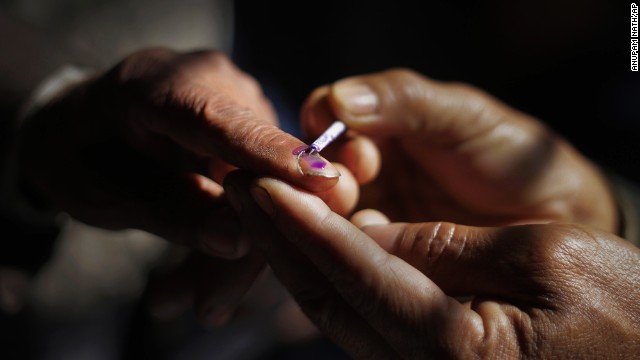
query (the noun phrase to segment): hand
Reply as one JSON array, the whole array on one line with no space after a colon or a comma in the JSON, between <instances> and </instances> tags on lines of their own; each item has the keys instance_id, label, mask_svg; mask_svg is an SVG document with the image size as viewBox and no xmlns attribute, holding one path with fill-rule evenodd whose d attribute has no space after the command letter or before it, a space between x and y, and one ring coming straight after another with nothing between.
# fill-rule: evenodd
<instances>
[{"instance_id":1,"label":"hand","mask_svg":"<svg viewBox=\"0 0 640 360\"><path fill-rule=\"evenodd\" d=\"M219 259L193 252L170 271L153 280L148 304L150 312L157 321L173 320L188 310L194 308L199 320L205 325L221 326L232 318L238 308L243 308L245 313L255 308L255 304L246 304L247 291L254 289L254 293L260 292L253 297L269 301L275 298L282 302L283 296L273 296L274 288L263 284L266 277L259 274L269 273L264 256L261 252L252 247L246 255L237 259ZM336 168L343 174L340 181L329 191L314 193L332 209L340 209L344 204L345 194L355 194L348 184L355 184L355 180L347 169L342 164L335 164ZM260 239L260 235L246 230L253 228L252 218L246 213L237 197L227 196L235 214L241 215L236 238L240 243L249 244L253 240ZM243 171L238 170L229 173L225 178L224 184L226 195L239 187L248 188L248 179ZM286 325L291 337L309 335L309 326L301 319L297 319L296 325L290 324ZM283 304L261 304L258 308L270 307ZM337 211L345 215L345 209ZM285 298L286 301L291 302L291 298ZM284 312L291 315L291 310ZM351 200L351 206L356 204Z\"/></svg>"},{"instance_id":2,"label":"hand","mask_svg":"<svg viewBox=\"0 0 640 360\"><path fill-rule=\"evenodd\" d=\"M311 191L324 192L338 211L348 211L357 199L356 185L347 174L338 182L336 170L330 163L320 177L300 174L291 151L304 143L278 129L275 114L256 81L238 69L220 52L206 51L181 54L166 50L143 50L130 56L108 72L69 89L36 114L29 122L24 132L22 167L24 176L38 187L54 204L84 222L108 229L136 228L143 229L211 255L232 258L242 257L247 251L247 245L237 241L238 223L224 196L221 181L228 171L236 167L285 179ZM331 196L337 192L342 196Z\"/></svg>"},{"instance_id":3,"label":"hand","mask_svg":"<svg viewBox=\"0 0 640 360\"><path fill-rule=\"evenodd\" d=\"M425 78L408 70L392 70L380 73L346 79L318 89L308 99L303 112L303 123L311 136L315 136L337 117L345 122L354 134L370 136L380 150L382 161L380 173L373 183L362 189L360 208L374 208L380 210L392 219L412 222L443 220L475 225L500 225L559 221L580 223L615 233L618 225L616 206L602 174L572 147L532 117L515 110L477 89L467 85L443 83ZM357 178L367 165L364 177L369 181L378 169L378 154L359 136L335 151L335 157L353 169Z\"/></svg>"},{"instance_id":4,"label":"hand","mask_svg":"<svg viewBox=\"0 0 640 360\"><path fill-rule=\"evenodd\" d=\"M248 191L232 191L230 195L241 201L247 231L253 232L276 274L316 325L355 358L369 359L414 358L633 358L640 352L640 250L615 236L578 225L549 224L494 228L481 228L443 223L369 225L361 230L331 210L318 198L275 179L262 178ZM453 297L472 298L462 303Z\"/></svg>"}]
</instances>

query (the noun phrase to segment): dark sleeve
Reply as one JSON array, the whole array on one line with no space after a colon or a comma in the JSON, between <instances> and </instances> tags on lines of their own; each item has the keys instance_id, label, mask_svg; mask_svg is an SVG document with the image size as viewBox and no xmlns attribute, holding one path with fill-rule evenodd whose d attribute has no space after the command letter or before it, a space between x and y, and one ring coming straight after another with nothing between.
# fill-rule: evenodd
<instances>
[{"instance_id":1,"label":"dark sleeve","mask_svg":"<svg viewBox=\"0 0 640 360\"><path fill-rule=\"evenodd\" d=\"M0 149L0 176L2 187L0 194L0 266L17 268L33 275L49 257L54 243L59 233L59 228L53 214L33 218L25 217L16 207L25 206L24 202L29 202L29 206L33 209L37 209L43 214L48 212L45 208L49 206L38 198L37 193L28 188L23 184L13 184L10 180L11 154L17 138L17 133L11 121L1 120L2 147ZM14 203L18 193L22 203L18 204Z\"/></svg>"},{"instance_id":2,"label":"dark sleeve","mask_svg":"<svg viewBox=\"0 0 640 360\"><path fill-rule=\"evenodd\" d=\"M41 82L23 102L18 114L2 122L4 140L0 155L0 266L7 266L24 270L34 274L49 257L54 243L58 235L63 216L53 204L37 190L32 187L28 181L24 181L20 168L21 128L40 107L45 104L55 95L66 88L90 76L90 72L73 67L67 66L52 74Z\"/></svg>"},{"instance_id":3,"label":"dark sleeve","mask_svg":"<svg viewBox=\"0 0 640 360\"><path fill-rule=\"evenodd\" d=\"M20 269L30 274L35 274L48 259L59 233L59 226L56 220L57 214L51 210L51 206L24 182L20 181L13 155L19 138L17 128L11 117L7 116L0 121L2 140L0 150L0 266Z\"/></svg>"}]
</instances>

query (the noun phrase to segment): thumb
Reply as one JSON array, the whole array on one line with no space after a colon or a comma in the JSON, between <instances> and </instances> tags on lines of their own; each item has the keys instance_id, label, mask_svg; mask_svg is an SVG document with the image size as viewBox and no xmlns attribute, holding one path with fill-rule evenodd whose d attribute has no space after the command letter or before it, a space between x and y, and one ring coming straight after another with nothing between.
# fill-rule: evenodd
<instances>
[{"instance_id":1,"label":"thumb","mask_svg":"<svg viewBox=\"0 0 640 360\"><path fill-rule=\"evenodd\" d=\"M482 91L471 86L458 83L445 83L430 79L412 71L404 69L395 69L379 73L343 79L333 84L328 95L328 101L335 115L353 129L370 136L387 137L415 138L430 144L457 145L467 140L474 139L480 134L486 134L508 120L511 126L531 126L525 117ZM314 114L317 119L310 127L326 127L323 117ZM320 110L311 112L320 114Z\"/></svg>"}]
</instances>

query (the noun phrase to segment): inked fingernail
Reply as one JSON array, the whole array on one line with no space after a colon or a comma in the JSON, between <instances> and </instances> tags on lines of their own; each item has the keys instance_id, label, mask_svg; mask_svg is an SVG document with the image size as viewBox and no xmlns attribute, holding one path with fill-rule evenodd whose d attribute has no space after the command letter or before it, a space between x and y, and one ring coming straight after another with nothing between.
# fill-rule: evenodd
<instances>
[{"instance_id":1,"label":"inked fingernail","mask_svg":"<svg viewBox=\"0 0 640 360\"><path fill-rule=\"evenodd\" d=\"M337 82L333 87L333 93L338 103L348 112L355 116L371 115L377 112L379 103L377 95L372 90L369 86L362 84L357 84L349 80Z\"/></svg>"},{"instance_id":2,"label":"inked fingernail","mask_svg":"<svg viewBox=\"0 0 640 360\"><path fill-rule=\"evenodd\" d=\"M264 188L256 186L251 188L251 193L254 199L258 204L268 215L273 217L275 214L275 208L272 200L268 192Z\"/></svg>"},{"instance_id":3,"label":"inked fingernail","mask_svg":"<svg viewBox=\"0 0 640 360\"><path fill-rule=\"evenodd\" d=\"M309 176L316 176L330 178L335 178L341 175L337 169L327 160L315 152L310 153L304 152L297 156L298 164L298 168L301 174Z\"/></svg>"}]
</instances>

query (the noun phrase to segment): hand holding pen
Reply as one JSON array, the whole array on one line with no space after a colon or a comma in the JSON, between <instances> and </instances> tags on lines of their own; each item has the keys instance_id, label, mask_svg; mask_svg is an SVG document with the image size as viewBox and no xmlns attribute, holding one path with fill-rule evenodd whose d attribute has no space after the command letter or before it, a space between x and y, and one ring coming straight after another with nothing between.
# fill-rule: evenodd
<instances>
[{"instance_id":1,"label":"hand holding pen","mask_svg":"<svg viewBox=\"0 0 640 360\"><path fill-rule=\"evenodd\" d=\"M356 178L374 180L362 188L361 207L375 207L354 214L350 222L330 210L320 199L278 179L233 175L227 183L228 196L241 207L245 233L266 256L274 272L321 331L356 359L435 358L634 358L640 350L639 249L616 235L619 215L606 181L597 168L535 119L510 108L473 87L432 81L409 71L394 71L347 79L317 90L309 99L303 117L309 134L316 137L337 117L351 129L347 136L323 152L329 159L338 159L351 168L366 169L364 173L353 172ZM494 227L474 227L466 224L490 225Z\"/></svg>"},{"instance_id":2,"label":"hand holding pen","mask_svg":"<svg viewBox=\"0 0 640 360\"><path fill-rule=\"evenodd\" d=\"M324 155L349 167L360 183L372 182L361 189L360 208L376 208L394 220L409 222L443 220L475 225L498 225L566 221L588 225L615 233L618 225L617 212L611 191L601 172L588 160L539 121L504 104L480 90L464 84L452 84L436 81L407 70L393 70L345 79L318 89L310 96L303 110L303 127L311 137L318 136L337 117L351 129L348 138L324 151Z\"/></svg>"}]
</instances>

